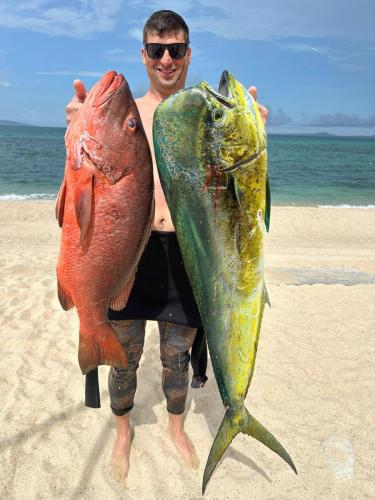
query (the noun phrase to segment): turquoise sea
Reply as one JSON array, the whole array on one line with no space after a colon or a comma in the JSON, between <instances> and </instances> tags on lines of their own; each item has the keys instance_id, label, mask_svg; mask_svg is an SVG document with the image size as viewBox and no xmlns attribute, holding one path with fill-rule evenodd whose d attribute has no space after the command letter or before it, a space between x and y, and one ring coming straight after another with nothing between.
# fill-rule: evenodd
<instances>
[{"instance_id":1,"label":"turquoise sea","mask_svg":"<svg viewBox=\"0 0 375 500\"><path fill-rule=\"evenodd\" d=\"M269 166L273 205L326 206L351 206L375 208L375 142L374 138L327 137L287 135L269 135L268 140ZM0 126L0 199L29 199L34 200L55 199L63 174L65 159L64 128L16 126Z\"/></svg>"}]
</instances>

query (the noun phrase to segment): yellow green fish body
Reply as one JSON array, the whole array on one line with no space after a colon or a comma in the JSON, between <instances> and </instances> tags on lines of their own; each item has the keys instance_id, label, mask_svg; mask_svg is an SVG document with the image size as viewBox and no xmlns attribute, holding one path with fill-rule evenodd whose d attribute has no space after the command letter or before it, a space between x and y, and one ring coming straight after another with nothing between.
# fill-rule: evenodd
<instances>
[{"instance_id":1,"label":"yellow green fish body","mask_svg":"<svg viewBox=\"0 0 375 500\"><path fill-rule=\"evenodd\" d=\"M269 221L270 203L267 170L266 134L258 108L251 95L230 73L224 71L218 93L205 82L174 94L158 106L154 118L154 136L155 154L164 191L171 213L187 271L199 308L206 333L213 368L226 413L209 455L203 481L203 491L220 457L238 432L247 433L261 441L287 461L296 470L287 452L269 432L247 412L244 403L254 369L258 340L265 303L268 299L264 281L263 248L263 236Z\"/></svg>"}]
</instances>

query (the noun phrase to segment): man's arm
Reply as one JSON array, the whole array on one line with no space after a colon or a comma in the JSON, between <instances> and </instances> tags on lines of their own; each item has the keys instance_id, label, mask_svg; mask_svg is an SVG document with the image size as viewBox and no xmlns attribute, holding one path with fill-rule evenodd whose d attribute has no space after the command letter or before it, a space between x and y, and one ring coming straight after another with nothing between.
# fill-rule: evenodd
<instances>
[{"instance_id":1,"label":"man's arm","mask_svg":"<svg viewBox=\"0 0 375 500\"><path fill-rule=\"evenodd\" d=\"M268 109L264 106L257 102L258 108L261 116L263 120L264 124L266 124L268 115L269 113ZM251 86L250 88L249 86L248 92L252 95L255 100L257 100L257 89L255 86Z\"/></svg>"},{"instance_id":2,"label":"man's arm","mask_svg":"<svg viewBox=\"0 0 375 500\"><path fill-rule=\"evenodd\" d=\"M76 113L82 106L87 96L87 92L84 83L80 80L74 80L73 85L74 91L74 95L70 102L67 105L65 109L66 115L66 119L67 125Z\"/></svg>"}]
</instances>

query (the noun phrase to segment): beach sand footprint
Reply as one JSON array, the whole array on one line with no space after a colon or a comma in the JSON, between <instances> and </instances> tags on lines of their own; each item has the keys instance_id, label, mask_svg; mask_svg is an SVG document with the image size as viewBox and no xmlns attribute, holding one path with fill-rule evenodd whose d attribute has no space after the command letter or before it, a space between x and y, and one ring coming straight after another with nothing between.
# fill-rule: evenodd
<instances>
[{"instance_id":1,"label":"beach sand footprint","mask_svg":"<svg viewBox=\"0 0 375 500\"><path fill-rule=\"evenodd\" d=\"M354 475L354 454L352 445L350 441L344 437L339 435L332 435L321 441L320 447L323 452L326 461L334 473L336 478L340 480L346 480L353 479Z\"/></svg>"}]
</instances>

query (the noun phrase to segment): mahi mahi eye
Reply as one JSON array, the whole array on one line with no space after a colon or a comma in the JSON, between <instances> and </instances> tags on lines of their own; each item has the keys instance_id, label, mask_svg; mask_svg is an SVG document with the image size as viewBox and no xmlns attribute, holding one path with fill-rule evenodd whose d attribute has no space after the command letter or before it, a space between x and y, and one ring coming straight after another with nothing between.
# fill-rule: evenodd
<instances>
[{"instance_id":1,"label":"mahi mahi eye","mask_svg":"<svg viewBox=\"0 0 375 500\"><path fill-rule=\"evenodd\" d=\"M222 119L224 115L224 111L220 109L215 109L212 114L213 119L214 121L218 121Z\"/></svg>"},{"instance_id":2,"label":"mahi mahi eye","mask_svg":"<svg viewBox=\"0 0 375 500\"><path fill-rule=\"evenodd\" d=\"M137 121L133 118L131 118L127 120L127 124L129 129L134 130L137 128Z\"/></svg>"}]
</instances>

